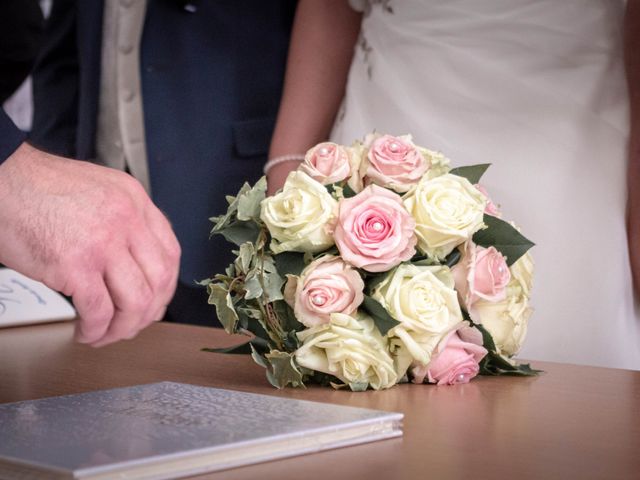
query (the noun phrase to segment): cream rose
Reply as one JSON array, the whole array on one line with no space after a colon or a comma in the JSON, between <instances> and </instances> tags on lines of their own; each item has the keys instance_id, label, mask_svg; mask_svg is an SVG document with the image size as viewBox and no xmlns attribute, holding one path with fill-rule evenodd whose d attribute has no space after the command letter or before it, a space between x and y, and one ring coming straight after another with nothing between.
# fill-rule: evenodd
<instances>
[{"instance_id":1,"label":"cream rose","mask_svg":"<svg viewBox=\"0 0 640 480\"><path fill-rule=\"evenodd\" d=\"M294 310L296 318L308 328L329 322L331 313L341 313L349 315L354 312L363 300L364 282L358 272L338 257L328 255L320 258L309 264L299 276L289 276L284 292L285 299Z\"/></svg>"},{"instance_id":2,"label":"cream rose","mask_svg":"<svg viewBox=\"0 0 640 480\"><path fill-rule=\"evenodd\" d=\"M492 336L497 349L498 353L508 356L512 356L518 353L525 339L529 317L533 310L529 304L529 300L533 275L533 261L531 255L527 253L515 262L510 268L511 278L506 290L506 298L498 302L493 302L481 300L475 303L472 315L474 322L482 324Z\"/></svg>"},{"instance_id":3,"label":"cream rose","mask_svg":"<svg viewBox=\"0 0 640 480\"><path fill-rule=\"evenodd\" d=\"M344 146L329 142L319 144L307 151L304 161L300 166L299 170L305 173L315 180L325 185L339 182L351 176L351 163L349 151Z\"/></svg>"},{"instance_id":4,"label":"cream rose","mask_svg":"<svg viewBox=\"0 0 640 480\"><path fill-rule=\"evenodd\" d=\"M485 196L480 192L465 178L450 174L446 174L435 178L421 180L417 186L406 195L404 202L405 206L416 221L416 232L418 239L418 248L424 253L433 258L442 260L457 246L470 239L474 233L483 227L483 216L487 201Z\"/></svg>"},{"instance_id":5,"label":"cream rose","mask_svg":"<svg viewBox=\"0 0 640 480\"><path fill-rule=\"evenodd\" d=\"M295 171L290 173L281 192L274 196L266 198L262 203L260 216L266 225L271 235L272 239L270 247L276 254L284 251L319 252L333 245L334 241L331 232L337 213L337 203L327 191L325 187L302 172Z\"/></svg>"},{"instance_id":6,"label":"cream rose","mask_svg":"<svg viewBox=\"0 0 640 480\"><path fill-rule=\"evenodd\" d=\"M353 389L365 389L367 385L376 390L389 388L397 383L398 377L395 371L393 360L389 354L387 342L382 336L370 318L364 317L358 319L342 314L332 314L329 323L307 329L297 333L298 338L302 344L295 353L296 361L300 366L335 376Z\"/></svg>"},{"instance_id":7,"label":"cream rose","mask_svg":"<svg viewBox=\"0 0 640 480\"><path fill-rule=\"evenodd\" d=\"M392 328L387 335L398 339L404 346L412 359L426 365L430 361L433 351L446 334L457 327L463 319L450 270L445 266L418 266L410 264L401 264L386 277L375 289L372 295L400 324ZM399 374L409 366L404 360L398 368ZM399 358L404 358L403 352L398 352Z\"/></svg>"}]
</instances>

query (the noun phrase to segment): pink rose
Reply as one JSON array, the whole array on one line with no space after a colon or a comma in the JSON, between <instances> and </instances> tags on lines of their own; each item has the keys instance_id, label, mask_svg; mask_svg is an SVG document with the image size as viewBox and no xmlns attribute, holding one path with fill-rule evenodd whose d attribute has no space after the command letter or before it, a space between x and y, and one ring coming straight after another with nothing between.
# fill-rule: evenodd
<instances>
[{"instance_id":1,"label":"pink rose","mask_svg":"<svg viewBox=\"0 0 640 480\"><path fill-rule=\"evenodd\" d=\"M497 302L503 300L506 295L506 287L512 277L504 256L492 246L488 248L480 247L469 241L464 246L462 257L452 269L455 285L462 306L469 311L477 300L482 299L491 302Z\"/></svg>"},{"instance_id":2,"label":"pink rose","mask_svg":"<svg viewBox=\"0 0 640 480\"><path fill-rule=\"evenodd\" d=\"M366 171L367 183L372 183L382 186L391 188L399 192L407 192L412 185L416 184L427 170L429 166L428 162L413 143L410 136L397 137L389 135L385 135L373 140L368 153L368 165Z\"/></svg>"},{"instance_id":3,"label":"pink rose","mask_svg":"<svg viewBox=\"0 0 640 480\"><path fill-rule=\"evenodd\" d=\"M319 144L307 151L304 161L300 166L299 169L317 181L325 185L335 183L343 180L350 176L351 172L350 158L347 150L343 147L334 143L326 142Z\"/></svg>"},{"instance_id":4,"label":"pink rose","mask_svg":"<svg viewBox=\"0 0 640 480\"><path fill-rule=\"evenodd\" d=\"M463 327L459 330L450 332L437 346L427 366L416 364L411 369L414 383L423 383L426 376L430 383L436 383L440 385L452 385L462 383L467 383L479 373L479 363L488 352L482 345L482 336L477 329L469 327Z\"/></svg>"},{"instance_id":5,"label":"pink rose","mask_svg":"<svg viewBox=\"0 0 640 480\"><path fill-rule=\"evenodd\" d=\"M475 184L474 187L482 193L486 197L487 201L484 213L500 218L501 217L501 213L499 208L491 199L488 192L485 187L479 184Z\"/></svg>"},{"instance_id":6,"label":"pink rose","mask_svg":"<svg viewBox=\"0 0 640 480\"><path fill-rule=\"evenodd\" d=\"M340 313L348 315L354 312L363 300L364 283L359 273L344 262L338 257L328 255L315 260L306 267L299 277L289 276L284 292L285 299L293 309L297 319L307 327L312 327L329 322L331 313Z\"/></svg>"},{"instance_id":7,"label":"pink rose","mask_svg":"<svg viewBox=\"0 0 640 480\"><path fill-rule=\"evenodd\" d=\"M402 262L410 259L415 253L416 238L415 233L415 221L405 209L400 196L382 187L371 185L354 197L341 200L339 204L338 220L334 234L335 242L343 259L354 266L372 272L381 272L386 271Z\"/></svg>"}]
</instances>

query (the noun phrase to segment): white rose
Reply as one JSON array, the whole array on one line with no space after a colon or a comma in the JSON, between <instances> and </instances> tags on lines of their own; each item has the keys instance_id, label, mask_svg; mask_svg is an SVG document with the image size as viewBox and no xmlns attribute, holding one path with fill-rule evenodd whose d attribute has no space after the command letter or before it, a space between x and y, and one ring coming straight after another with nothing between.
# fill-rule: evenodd
<instances>
[{"instance_id":1,"label":"white rose","mask_svg":"<svg viewBox=\"0 0 640 480\"><path fill-rule=\"evenodd\" d=\"M395 372L393 360L389 354L387 342L382 336L369 317L356 318L343 314L336 313L331 315L329 323L307 329L296 334L303 345L295 352L296 360L300 366L335 376L354 389L365 389L367 385L376 390L389 388L397 383L398 377Z\"/></svg>"},{"instance_id":2,"label":"white rose","mask_svg":"<svg viewBox=\"0 0 640 480\"><path fill-rule=\"evenodd\" d=\"M527 253L521 257L510 267L511 279L507 287L506 300L494 303L483 300L477 302L474 306L473 320L483 325L492 336L498 353L508 356L512 356L518 353L525 339L529 318L533 310L529 305L529 298L532 285L533 271L533 261L531 255Z\"/></svg>"},{"instance_id":3,"label":"white rose","mask_svg":"<svg viewBox=\"0 0 640 480\"><path fill-rule=\"evenodd\" d=\"M445 266L420 266L409 264L401 264L386 277L375 289L372 295L400 324L390 330L387 335L392 338L391 343L398 360L398 374L403 375L411 362L415 360L425 365L429 363L433 351L446 334L459 326L463 319L450 270ZM401 347L405 347L406 353Z\"/></svg>"},{"instance_id":4,"label":"white rose","mask_svg":"<svg viewBox=\"0 0 640 480\"><path fill-rule=\"evenodd\" d=\"M450 165L450 161L443 153L422 147L418 147L418 148L422 155L426 158L430 165L429 170L425 173L426 178L431 179L447 174L451 170Z\"/></svg>"},{"instance_id":5,"label":"white rose","mask_svg":"<svg viewBox=\"0 0 640 480\"><path fill-rule=\"evenodd\" d=\"M351 175L349 178L347 183L352 190L357 193L361 192L364 187L364 179L366 171L366 157L368 150L361 142L355 141L353 145L347 148L349 155L351 167Z\"/></svg>"},{"instance_id":6,"label":"white rose","mask_svg":"<svg viewBox=\"0 0 640 480\"><path fill-rule=\"evenodd\" d=\"M337 213L337 203L327 191L325 187L302 172L295 171L290 173L281 192L274 196L266 198L262 203L260 217L265 223L272 237L271 248L275 254L287 251L309 252L313 253L322 251L332 246L334 242L331 233L331 227Z\"/></svg>"},{"instance_id":7,"label":"white rose","mask_svg":"<svg viewBox=\"0 0 640 480\"><path fill-rule=\"evenodd\" d=\"M516 284L521 287L524 295L530 297L533 284L534 266L533 257L528 251L526 254L520 257L517 261L512 264L510 268L512 280L510 284Z\"/></svg>"},{"instance_id":8,"label":"white rose","mask_svg":"<svg viewBox=\"0 0 640 480\"><path fill-rule=\"evenodd\" d=\"M483 227L483 216L487 200L485 196L479 191L465 178L450 174L446 174L432 179L424 177L415 188L408 193L404 201L405 206L416 221L416 232L418 239L418 246L421 251L429 256L440 260L444 258L457 246L470 239L476 231Z\"/></svg>"}]
</instances>

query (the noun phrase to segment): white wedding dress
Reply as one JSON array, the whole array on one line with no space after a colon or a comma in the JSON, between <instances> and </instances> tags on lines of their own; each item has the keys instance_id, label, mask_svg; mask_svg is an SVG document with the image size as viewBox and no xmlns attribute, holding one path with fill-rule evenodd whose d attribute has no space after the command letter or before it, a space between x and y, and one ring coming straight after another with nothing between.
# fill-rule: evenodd
<instances>
[{"instance_id":1,"label":"white wedding dress","mask_svg":"<svg viewBox=\"0 0 640 480\"><path fill-rule=\"evenodd\" d=\"M417 144L444 152L455 166L482 163L493 164L482 181L495 202L501 205L504 220L515 220L525 235L537 244L532 251L536 265L532 315L521 358L636 369L640 369L640 315L634 301L625 232L626 156L628 133L628 103L622 55L622 25L626 3L620 0L372 0L359 6L364 10L361 34L350 71L346 95L332 135L334 141L348 144L373 130L394 134L412 133Z\"/></svg>"}]
</instances>

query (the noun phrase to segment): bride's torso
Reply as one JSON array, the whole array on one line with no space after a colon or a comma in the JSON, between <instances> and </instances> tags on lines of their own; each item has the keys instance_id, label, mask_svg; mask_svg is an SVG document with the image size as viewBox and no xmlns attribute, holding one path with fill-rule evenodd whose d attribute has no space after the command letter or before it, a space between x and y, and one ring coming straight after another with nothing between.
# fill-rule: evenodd
<instances>
[{"instance_id":1,"label":"bride's torso","mask_svg":"<svg viewBox=\"0 0 640 480\"><path fill-rule=\"evenodd\" d=\"M538 244L533 251L537 269L533 303L535 310L523 355L534 358L640 369L640 324L634 309L625 233L626 147L628 136L628 102L623 63L622 30L625 0L370 0L361 4L364 10L361 33L351 67L345 99L333 130L332 140L347 144L373 130L393 134L413 133L416 143L445 153L455 166L490 162L492 166L482 180L495 200L502 205L505 219L516 221L527 236Z\"/></svg>"},{"instance_id":2,"label":"bride's torso","mask_svg":"<svg viewBox=\"0 0 640 480\"><path fill-rule=\"evenodd\" d=\"M402 117L404 112L422 108L441 116L445 112L454 113L458 123L468 120L469 125L478 120L475 110L481 110L484 117L492 114L541 130L541 134L577 135L552 121L554 117L563 117L567 111L579 115L589 112L610 123L613 128L626 132L628 127L627 102L622 56L622 23L625 6L624 0L367 0L358 2L364 11L361 34L356 50L355 62L361 64L360 71L351 72L364 94L378 95L370 103L397 103L399 108L390 110L391 115ZM526 111L528 118L520 118L517 111ZM543 117L548 122L549 130L541 125ZM449 144L443 139L440 148L445 149ZM412 131L425 129L419 123Z\"/></svg>"}]
</instances>

